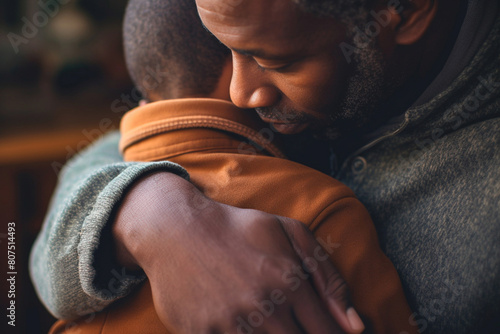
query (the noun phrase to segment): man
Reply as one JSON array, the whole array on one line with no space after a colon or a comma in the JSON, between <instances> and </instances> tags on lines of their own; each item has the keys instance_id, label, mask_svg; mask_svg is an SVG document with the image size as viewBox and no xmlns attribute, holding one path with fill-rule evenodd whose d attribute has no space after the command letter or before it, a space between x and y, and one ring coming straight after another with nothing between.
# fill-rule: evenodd
<instances>
[{"instance_id":1,"label":"man","mask_svg":"<svg viewBox=\"0 0 500 334\"><path fill-rule=\"evenodd\" d=\"M224 1L198 1L200 14L206 25L219 39L233 50L234 74L231 90L233 102L242 107L255 108L263 119L275 124L277 131L294 134L309 128L334 141L333 174L352 188L373 216L385 251L399 271L415 314L411 320L424 332L455 333L483 332L499 311L499 210L499 109L498 6L496 1L471 2L427 1L376 3L349 3L342 1L301 1L299 5L286 0ZM189 252L188 242L209 242L236 232L237 220L246 221L252 229L264 228L248 217L206 201L202 202L203 214L195 220L216 218L217 235L195 231L190 224L176 224L176 219L191 221L193 201L181 191L190 186L169 174L158 174L135 184L120 207L113 229L124 264L136 265L155 264L157 277L169 274L167 262L182 259L178 252ZM88 203L103 198L108 199L98 211L110 212L117 203L116 191L131 183L130 179L146 169L162 168L151 165L126 169L118 163L109 178L111 186L101 186L103 195L88 196ZM149 203L137 199L152 195L169 197L176 209L157 203L140 229L126 219L135 203ZM161 246L147 230L166 212L176 214L170 228L154 229L170 239ZM182 302L182 296L192 297L188 285L178 283L187 273L182 271L164 280L181 286L168 298ZM229 263L235 270L221 268L221 275L245 272L244 264L255 263L241 251ZM91 222L101 230L109 215L87 216L81 234L87 239ZM96 269L87 263L102 250L80 244L86 268ZM90 296L104 298L96 292L93 272L90 277L82 275L83 288L89 287ZM159 253L171 255L162 261L151 256L153 247L140 247L152 238L151 244L158 245ZM175 190L166 195L150 184L154 182ZM269 281L260 278L255 281L259 292ZM167 285L158 295L160 299L170 292ZM176 311L165 301L165 314ZM54 231L58 231L56 219L49 219ZM217 291L220 297L224 290L210 287L207 291ZM96 173L85 184L95 183ZM219 244L213 254L223 251ZM132 232L140 238L131 239ZM175 307L187 307L178 302ZM102 236L96 231L94 239ZM195 274L203 274L199 267Z\"/></svg>"},{"instance_id":2,"label":"man","mask_svg":"<svg viewBox=\"0 0 500 334\"><path fill-rule=\"evenodd\" d=\"M422 331L428 328L460 332L482 324L475 312L499 312L499 295L493 291L499 286L500 249L494 244L500 233L499 186L499 121L498 2L486 1L481 3L446 1L362 1L357 5L336 1L297 1L298 7L284 1L219 1L197 0L200 15L207 28L233 52L232 101L241 108L254 108L264 121L271 122L281 133L298 133L309 127L333 141L334 150L344 163L337 175L355 190L374 217L387 253L401 273ZM480 298L485 289L496 297L489 300ZM482 311L461 304L473 300ZM454 165L451 169L442 170L444 165ZM463 238L470 240L471 244L463 245ZM485 266L491 269L478 275Z\"/></svg>"}]
</instances>

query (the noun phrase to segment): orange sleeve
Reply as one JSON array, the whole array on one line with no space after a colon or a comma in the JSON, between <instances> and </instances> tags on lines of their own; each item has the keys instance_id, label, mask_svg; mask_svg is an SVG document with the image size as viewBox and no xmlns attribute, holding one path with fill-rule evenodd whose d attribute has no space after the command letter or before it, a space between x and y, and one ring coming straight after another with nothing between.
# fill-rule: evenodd
<instances>
[{"instance_id":1,"label":"orange sleeve","mask_svg":"<svg viewBox=\"0 0 500 334\"><path fill-rule=\"evenodd\" d=\"M380 248L376 231L369 214L363 205L354 197L345 197L339 199L322 211L309 227L314 233L317 239L321 240L334 263L348 284L354 306L364 319L372 319L371 323L365 323L368 332L381 333L418 333L417 328L410 325L411 310L406 300L398 274L393 265Z\"/></svg>"}]
</instances>

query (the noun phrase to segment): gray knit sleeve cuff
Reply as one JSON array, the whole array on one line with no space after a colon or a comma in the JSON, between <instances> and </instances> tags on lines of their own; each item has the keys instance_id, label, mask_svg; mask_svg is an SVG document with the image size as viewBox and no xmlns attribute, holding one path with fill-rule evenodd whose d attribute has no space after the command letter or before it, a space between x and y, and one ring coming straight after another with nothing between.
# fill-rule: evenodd
<instances>
[{"instance_id":1,"label":"gray knit sleeve cuff","mask_svg":"<svg viewBox=\"0 0 500 334\"><path fill-rule=\"evenodd\" d=\"M113 169L107 168L105 173L97 172L95 176L102 179L95 181L99 183L107 183L106 187L100 192L90 213L85 219L82 227L78 249L79 266L78 270L83 291L91 297L93 305L80 305L79 313L84 314L100 310L114 301L127 295L131 290L146 278L143 272L127 272L124 268L119 266L114 257L110 225L108 224L114 209L122 198L128 188L137 180L146 174L158 171L166 171L175 173L187 179L188 175L186 171L178 165L168 162L155 162L153 163L116 164Z\"/></svg>"}]
</instances>

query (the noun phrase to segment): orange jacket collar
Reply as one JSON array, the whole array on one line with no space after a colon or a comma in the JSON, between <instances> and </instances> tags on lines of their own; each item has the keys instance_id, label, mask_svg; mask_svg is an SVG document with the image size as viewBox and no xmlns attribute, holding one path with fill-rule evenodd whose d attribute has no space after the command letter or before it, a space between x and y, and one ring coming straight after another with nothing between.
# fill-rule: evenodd
<instances>
[{"instance_id":1,"label":"orange jacket collar","mask_svg":"<svg viewBox=\"0 0 500 334\"><path fill-rule=\"evenodd\" d=\"M132 160L140 160L142 152L148 151L150 155L154 149L158 159L164 159L184 153L202 150L220 149L222 145L234 148L238 144L242 143L242 137L271 155L284 158L284 154L269 140L269 133L273 133L269 125L261 121L256 114L249 111L241 110L228 101L212 99L192 98L194 99L184 99L168 100L151 103L131 110L124 116L121 122L121 129L120 152ZM186 130L191 130L187 136ZM191 131L196 129L200 131Z\"/></svg>"}]
</instances>

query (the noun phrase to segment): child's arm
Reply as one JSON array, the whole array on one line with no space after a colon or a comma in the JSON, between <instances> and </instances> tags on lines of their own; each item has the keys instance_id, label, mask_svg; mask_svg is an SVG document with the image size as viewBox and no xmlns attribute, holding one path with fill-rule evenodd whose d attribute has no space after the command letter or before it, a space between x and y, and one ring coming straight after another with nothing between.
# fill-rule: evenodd
<instances>
[{"instance_id":1,"label":"child's arm","mask_svg":"<svg viewBox=\"0 0 500 334\"><path fill-rule=\"evenodd\" d=\"M118 151L119 133L112 133L90 147L69 162L61 173L59 182L42 229L32 249L30 263L30 271L33 282L40 298L53 315L59 318L73 318L99 310L118 298L127 294L134 285L143 280L144 276L139 273L130 278L131 272L123 272L116 262L109 250L111 243L111 236L106 233L109 216L128 187L136 180L146 173L160 170L173 172L188 177L183 168L169 162L145 163L124 163ZM96 269L96 260L105 265L104 269Z\"/></svg>"}]
</instances>

